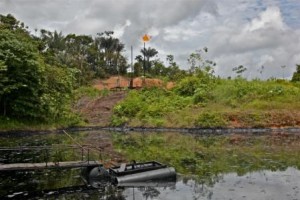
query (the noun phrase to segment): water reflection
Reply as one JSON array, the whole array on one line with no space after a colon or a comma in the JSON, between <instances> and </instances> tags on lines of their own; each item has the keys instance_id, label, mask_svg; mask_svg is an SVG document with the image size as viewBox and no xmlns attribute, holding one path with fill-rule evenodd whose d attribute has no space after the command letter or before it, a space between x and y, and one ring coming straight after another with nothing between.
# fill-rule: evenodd
<instances>
[{"instance_id":1,"label":"water reflection","mask_svg":"<svg viewBox=\"0 0 300 200\"><path fill-rule=\"evenodd\" d=\"M110 185L107 189L104 196L108 199L171 199L175 200L190 199L224 199L225 196L228 199L268 199L268 198L276 200L289 199L297 199L300 197L299 192L300 187L299 182L300 176L300 172L293 168L289 168L283 172L276 171L278 172L265 171L252 173L248 173L243 176L238 176L236 173L226 174L217 182L213 186L207 185L196 179L184 177L180 178L176 184L171 182L157 184L153 183L153 185L145 183L134 187L126 187L116 188Z\"/></svg>"},{"instance_id":2,"label":"water reflection","mask_svg":"<svg viewBox=\"0 0 300 200\"><path fill-rule=\"evenodd\" d=\"M55 190L60 188L76 186L80 185L84 185L80 176L80 170L76 169L70 170L50 170L36 171L4 172L0 173L0 196L6 197L25 196L31 193L35 193L41 191L51 190Z\"/></svg>"},{"instance_id":3,"label":"water reflection","mask_svg":"<svg viewBox=\"0 0 300 200\"><path fill-rule=\"evenodd\" d=\"M168 200L201 199L233 199L253 199L294 200L300 198L300 171L291 167L283 171L272 171L266 170L248 173L242 176L235 173L231 173L219 175L217 181L212 185L206 184L197 177L178 176L177 182L160 182L138 183L128 186L121 185L117 186L102 183L101 187L95 188L79 184L80 182L72 186L63 187L71 182L75 183L78 177L65 173L65 177L57 178L59 177L52 178L59 182L63 179L68 179L61 183L61 188L51 190L51 184L46 180L42 181L36 176L25 176L25 179L20 179L20 177L16 177L12 180L1 179L1 199L91 199L100 199L125 200L145 199L149 200L160 199ZM14 182L19 184L8 186L7 184ZM67 178L72 176L73 181Z\"/></svg>"},{"instance_id":4,"label":"water reflection","mask_svg":"<svg viewBox=\"0 0 300 200\"><path fill-rule=\"evenodd\" d=\"M148 160L157 160L175 167L177 171L186 175L179 176L176 182L150 182L127 185L114 186L109 183L102 183L96 188L86 185L80 176L81 170L52 170L29 172L0 173L0 199L124 199L128 200L135 199L179 199L258 199L291 200L300 199L300 134L282 134L242 135L226 136L220 135L216 136L184 135L176 133L142 134L129 135L114 133L94 131L88 132L73 133L72 135L78 143L95 142L104 151L106 147L114 158L117 154L111 150L114 148L123 153L128 152ZM72 144L68 137L61 134L0 137L0 147L6 147L63 144ZM43 161L44 157L43 152L37 151L29 153L16 151L9 154L5 152L0 152L0 162L8 163L10 159L14 162L22 160L26 162ZM73 160L77 153L72 150L63 156L65 160ZM52 155L58 157L59 151ZM130 156L128 159L140 160ZM100 155L96 155L94 159L99 159Z\"/></svg>"}]
</instances>

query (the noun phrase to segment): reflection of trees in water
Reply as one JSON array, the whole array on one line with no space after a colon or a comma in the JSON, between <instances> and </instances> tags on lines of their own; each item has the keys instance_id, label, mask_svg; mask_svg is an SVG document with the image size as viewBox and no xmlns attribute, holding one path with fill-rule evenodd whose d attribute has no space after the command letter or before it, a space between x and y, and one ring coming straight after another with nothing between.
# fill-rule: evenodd
<instances>
[{"instance_id":1,"label":"reflection of trees in water","mask_svg":"<svg viewBox=\"0 0 300 200\"><path fill-rule=\"evenodd\" d=\"M123 194L124 189L121 189L111 185L110 185L106 187L104 198L106 200L124 200L126 199L124 195Z\"/></svg>"},{"instance_id":2,"label":"reflection of trees in water","mask_svg":"<svg viewBox=\"0 0 300 200\"><path fill-rule=\"evenodd\" d=\"M99 198L107 200L124 200L126 199L123 194L124 189L121 189L111 185L104 184L97 189L82 185L82 181L79 176L80 172L77 168L77 170L51 170L35 171L13 172L8 172L4 174L0 174L0 197L3 196L4 197L8 195L13 195L16 193L20 193L13 198L25 199L31 197L42 197L40 198L46 197L52 199L56 198L63 199L92 199L98 200ZM26 192L19 192L21 191L28 191Z\"/></svg>"},{"instance_id":3,"label":"reflection of trees in water","mask_svg":"<svg viewBox=\"0 0 300 200\"><path fill-rule=\"evenodd\" d=\"M138 189L143 192L143 196L147 199L150 197L151 200L153 197L158 197L160 194L159 190L155 189L157 188L151 187L147 187L143 188Z\"/></svg>"},{"instance_id":4,"label":"reflection of trees in water","mask_svg":"<svg viewBox=\"0 0 300 200\"><path fill-rule=\"evenodd\" d=\"M54 190L60 188L69 187L78 185L82 185L82 181L79 176L79 169L52 169L54 170L30 171L18 171L8 172L1 174L0 178L1 186L0 192L0 196L5 195L12 191L16 192L21 191L38 192L44 190Z\"/></svg>"},{"instance_id":5,"label":"reflection of trees in water","mask_svg":"<svg viewBox=\"0 0 300 200\"><path fill-rule=\"evenodd\" d=\"M73 199L78 200L84 199L95 200L103 199L104 200L124 200L126 199L124 195L123 194L124 189L121 189L111 185L103 185L103 187L100 187L96 189L95 188L91 188L89 187L81 190L81 189L74 191L68 191L64 193L60 193L59 195L53 195L57 198L54 199L64 199L69 200Z\"/></svg>"},{"instance_id":6,"label":"reflection of trees in water","mask_svg":"<svg viewBox=\"0 0 300 200\"><path fill-rule=\"evenodd\" d=\"M34 179L33 173L21 172L7 172L5 173L0 173L0 181L1 185L0 190L0 197L3 196L7 195L9 192L9 191L13 189L21 191L23 190L32 191L38 187L38 182L35 181L35 182L32 181L32 184L27 184L28 180L35 180Z\"/></svg>"},{"instance_id":7,"label":"reflection of trees in water","mask_svg":"<svg viewBox=\"0 0 300 200\"><path fill-rule=\"evenodd\" d=\"M216 174L218 175L204 176L185 176L181 177L182 181L184 184L188 184L189 181L194 181L196 184L201 185L206 185L210 187L213 187L215 183L219 182L219 181L223 180L223 175L221 174Z\"/></svg>"},{"instance_id":8,"label":"reflection of trees in water","mask_svg":"<svg viewBox=\"0 0 300 200\"><path fill-rule=\"evenodd\" d=\"M123 189L120 189L115 187L111 185L103 185L103 187L100 187L96 189L94 188L89 187L85 188L85 187L74 190L70 190L63 192L57 193L57 191L54 191L54 195L52 196L46 195L47 199L53 199L80 200L82 199L97 200L101 199L106 200L124 200L126 199L122 193L123 193ZM51 198L54 197L56 198Z\"/></svg>"},{"instance_id":9,"label":"reflection of trees in water","mask_svg":"<svg viewBox=\"0 0 300 200\"><path fill-rule=\"evenodd\" d=\"M191 177L182 177L182 183L188 187L189 187L192 189L193 193L192 195L194 200L203 198L204 197L209 200L212 199L213 194L212 189L215 183L220 182L222 179L223 181L223 175L212 175L214 176L201 177L197 176Z\"/></svg>"}]
</instances>

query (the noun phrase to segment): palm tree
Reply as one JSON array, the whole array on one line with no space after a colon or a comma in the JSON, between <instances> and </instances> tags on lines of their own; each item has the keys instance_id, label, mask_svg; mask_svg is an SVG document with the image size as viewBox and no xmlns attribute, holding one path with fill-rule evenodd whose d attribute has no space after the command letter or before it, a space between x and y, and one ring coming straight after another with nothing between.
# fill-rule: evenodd
<instances>
[{"instance_id":1,"label":"palm tree","mask_svg":"<svg viewBox=\"0 0 300 200\"><path fill-rule=\"evenodd\" d=\"M43 29L39 32L41 32L41 38L44 43L45 47L46 48L42 50L50 50L54 52L62 51L65 47L65 38L61 31L58 33L57 31L51 32Z\"/></svg>"},{"instance_id":2,"label":"palm tree","mask_svg":"<svg viewBox=\"0 0 300 200\"><path fill-rule=\"evenodd\" d=\"M113 33L114 32L110 32L106 31L107 32L97 34L99 37L95 39L98 41L99 45L99 49L104 51L104 58L106 65L107 70L111 72L110 73L114 74L115 73L118 71L118 66L120 63L120 58L121 60L120 54L124 49L124 44L120 42L121 41L117 38L112 37Z\"/></svg>"},{"instance_id":3,"label":"palm tree","mask_svg":"<svg viewBox=\"0 0 300 200\"><path fill-rule=\"evenodd\" d=\"M146 71L148 71L148 73L151 67L150 62L150 58L151 58L158 54L158 51L154 48L148 47L148 49L144 48L145 49L141 49L141 52L146 59L147 57L147 64L148 65L144 66Z\"/></svg>"}]
</instances>

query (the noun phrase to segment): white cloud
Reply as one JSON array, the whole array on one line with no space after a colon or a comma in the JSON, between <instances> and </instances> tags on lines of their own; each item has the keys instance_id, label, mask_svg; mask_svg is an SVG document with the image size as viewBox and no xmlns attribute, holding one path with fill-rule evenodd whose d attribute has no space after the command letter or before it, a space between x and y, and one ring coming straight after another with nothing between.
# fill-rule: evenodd
<instances>
[{"instance_id":1,"label":"white cloud","mask_svg":"<svg viewBox=\"0 0 300 200\"><path fill-rule=\"evenodd\" d=\"M251 32L256 30L269 29L269 28L281 30L285 29L285 26L282 19L280 9L277 7L268 7L266 11L262 12L259 17L254 19L245 27L245 31L249 31Z\"/></svg>"},{"instance_id":2,"label":"white cloud","mask_svg":"<svg viewBox=\"0 0 300 200\"><path fill-rule=\"evenodd\" d=\"M94 35L107 30L114 30L116 34L125 43L129 53L130 46L134 45L134 53L137 54L142 47L141 36L146 33L153 36L149 45L158 49L160 56L164 61L167 54L173 54L176 60L183 68L187 68L186 60L189 54L196 50L205 47L209 48L208 58L216 61L218 65L215 71L218 75L227 76L232 75L232 68L242 64L248 68L246 75L253 78L261 75L258 71L261 66L266 66L262 77L266 78L274 76L282 77L282 70L280 66L287 65L285 76L290 77L295 70L295 65L300 63L300 14L300 0L256 0L228 0L224 1L208 0L113 0L92 0L88 1L80 0L12 0L1 0L0 5L0 14L11 13L33 29L38 28L62 31L66 34L71 33Z\"/></svg>"},{"instance_id":3,"label":"white cloud","mask_svg":"<svg viewBox=\"0 0 300 200\"><path fill-rule=\"evenodd\" d=\"M281 77L282 72L280 66L285 65L289 67L286 70L286 76L291 76L294 69L295 64L300 62L298 59L300 54L300 44L299 42L300 34L299 30L294 30L290 28L284 23L282 15L279 8L275 7L270 7L263 11L262 11L255 17L249 21L244 23L228 23L225 25L221 25L210 31L213 33L209 40L208 46L212 48L212 55L217 60L219 67L217 71L220 75L230 76L232 73L231 69L239 65L245 65L248 69L246 75L250 78L254 78L258 76L257 67L265 66L264 78L275 77ZM228 19L224 19L225 22Z\"/></svg>"}]
</instances>

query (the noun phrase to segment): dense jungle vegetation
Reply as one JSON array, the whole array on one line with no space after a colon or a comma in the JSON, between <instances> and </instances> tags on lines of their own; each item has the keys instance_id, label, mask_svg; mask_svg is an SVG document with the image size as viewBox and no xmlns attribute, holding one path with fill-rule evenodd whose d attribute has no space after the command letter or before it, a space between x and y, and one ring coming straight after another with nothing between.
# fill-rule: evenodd
<instances>
[{"instance_id":1,"label":"dense jungle vegetation","mask_svg":"<svg viewBox=\"0 0 300 200\"><path fill-rule=\"evenodd\" d=\"M113 32L108 32L100 33L95 37L84 35L69 34L65 36L61 33L44 30L31 34L26 26L11 15L4 16L0 14L0 120L2 125L21 126L23 122L32 125L48 124L63 125L71 125L80 123L81 119L77 114L72 112L71 108L71 104L74 98L74 91L80 87L88 85L93 78L101 78L119 73L125 74L127 66L125 58L119 53L124 49L124 45L118 39L113 37Z\"/></svg>"},{"instance_id":2,"label":"dense jungle vegetation","mask_svg":"<svg viewBox=\"0 0 300 200\"><path fill-rule=\"evenodd\" d=\"M160 59L154 58L158 53L156 49L150 47L140 51L141 55L136 56L133 73L127 73L128 63L123 54L125 50L124 44L109 31L100 32L96 36L69 34L64 36L61 32L42 30L31 33L28 27L9 14L5 16L0 14L0 129L21 128L28 127L44 128L78 125L82 125L83 119L72 110L72 104L78 99L78 95L84 95L93 89L83 90L95 79L105 78L113 75L134 76L143 76L160 78L165 81L171 81L175 82L176 87L170 90L162 88L149 88L136 91L129 91L127 98L115 107L111 125L186 127L217 127L230 126L236 122L241 126L299 126L300 94L300 65L298 65L291 81L273 79L265 81L259 80L246 80L243 76L243 72L247 69L243 66L232 68L237 77L225 79L215 76L214 71L216 64L212 61L205 59L206 48L196 51L189 56L188 61L190 65L189 70L182 70L174 60L174 55L167 55L168 67Z\"/></svg>"}]
</instances>

